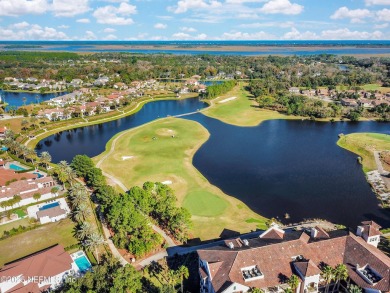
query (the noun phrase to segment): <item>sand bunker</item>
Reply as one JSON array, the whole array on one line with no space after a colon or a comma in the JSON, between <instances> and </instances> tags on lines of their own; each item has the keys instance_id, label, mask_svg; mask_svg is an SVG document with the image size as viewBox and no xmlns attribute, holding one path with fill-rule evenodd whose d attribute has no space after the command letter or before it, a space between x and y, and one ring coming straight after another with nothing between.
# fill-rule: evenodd
<instances>
[{"instance_id":1,"label":"sand bunker","mask_svg":"<svg viewBox=\"0 0 390 293\"><path fill-rule=\"evenodd\" d=\"M166 185L168 185L172 184L172 181L168 180L166 181L160 182Z\"/></svg>"},{"instance_id":2,"label":"sand bunker","mask_svg":"<svg viewBox=\"0 0 390 293\"><path fill-rule=\"evenodd\" d=\"M225 103L232 100L234 100L238 97L232 97L225 99L218 102L219 103Z\"/></svg>"},{"instance_id":3,"label":"sand bunker","mask_svg":"<svg viewBox=\"0 0 390 293\"><path fill-rule=\"evenodd\" d=\"M122 160L126 160L134 158L134 156L122 156Z\"/></svg>"}]
</instances>

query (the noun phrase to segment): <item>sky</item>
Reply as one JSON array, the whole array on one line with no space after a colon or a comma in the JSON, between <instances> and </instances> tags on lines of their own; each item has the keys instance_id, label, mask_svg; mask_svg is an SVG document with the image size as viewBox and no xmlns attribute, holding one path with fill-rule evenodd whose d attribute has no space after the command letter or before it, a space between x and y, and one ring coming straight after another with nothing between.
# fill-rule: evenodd
<instances>
[{"instance_id":1,"label":"sky","mask_svg":"<svg viewBox=\"0 0 390 293\"><path fill-rule=\"evenodd\" d=\"M390 0L0 0L0 40L350 40L390 40Z\"/></svg>"}]
</instances>

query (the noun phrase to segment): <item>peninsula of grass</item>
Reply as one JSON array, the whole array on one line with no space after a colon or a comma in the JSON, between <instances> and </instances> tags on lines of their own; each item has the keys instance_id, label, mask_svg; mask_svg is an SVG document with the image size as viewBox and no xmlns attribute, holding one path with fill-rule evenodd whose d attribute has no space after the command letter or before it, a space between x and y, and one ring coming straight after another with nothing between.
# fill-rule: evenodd
<instances>
[{"instance_id":1,"label":"peninsula of grass","mask_svg":"<svg viewBox=\"0 0 390 293\"><path fill-rule=\"evenodd\" d=\"M76 128L94 125L111 121L119 119L136 113L141 110L144 105L150 102L158 100L169 100L176 99L176 96L172 95L166 95L160 96L160 95L149 98L145 98L138 101L138 103L130 105L124 108L117 110L112 111L94 116L88 117L65 120L50 123L33 132L28 133L35 136L35 138L30 140L26 138L21 142L25 143L29 148L34 148L39 141L49 136L59 132ZM198 94L190 93L182 96L181 98L192 98L197 96ZM0 122L0 128L2 125L0 120Z\"/></svg>"},{"instance_id":2,"label":"peninsula of grass","mask_svg":"<svg viewBox=\"0 0 390 293\"><path fill-rule=\"evenodd\" d=\"M33 230L10 237L0 241L0 262L0 266L6 263L10 262L41 250L56 244L60 244L67 247L78 243L78 240L73 236L75 227L75 224L69 219L65 219L61 221L44 225Z\"/></svg>"},{"instance_id":3,"label":"peninsula of grass","mask_svg":"<svg viewBox=\"0 0 390 293\"><path fill-rule=\"evenodd\" d=\"M368 172L377 169L377 167L374 156L374 151L379 151L390 150L390 135L385 134L371 133L354 133L342 136L341 136L337 143L341 147L350 151L358 155L362 158L362 163L364 172Z\"/></svg>"},{"instance_id":4,"label":"peninsula of grass","mask_svg":"<svg viewBox=\"0 0 390 293\"><path fill-rule=\"evenodd\" d=\"M203 240L218 238L225 229L241 232L248 232L259 227L264 228L266 219L251 211L248 207L238 200L225 194L218 188L210 184L207 180L192 164L192 160L195 153L208 138L209 134L205 128L196 122L172 117L155 121L121 133L113 137L106 146L106 151L93 159L108 176L109 184L116 185L115 179L120 181L127 189L136 185L141 186L145 181L164 182L169 183L178 198L178 205L186 208L192 213L193 228L191 232L193 238L199 238ZM259 222L245 222L249 218L257 218Z\"/></svg>"},{"instance_id":5,"label":"peninsula of grass","mask_svg":"<svg viewBox=\"0 0 390 293\"><path fill-rule=\"evenodd\" d=\"M240 83L231 91L224 95L210 101L211 107L201 112L205 115L220 120L225 123L240 126L255 126L266 120L277 119L298 119L298 117L285 115L275 111L264 109L260 109L257 105L257 103L251 94L245 90L245 83Z\"/></svg>"}]
</instances>

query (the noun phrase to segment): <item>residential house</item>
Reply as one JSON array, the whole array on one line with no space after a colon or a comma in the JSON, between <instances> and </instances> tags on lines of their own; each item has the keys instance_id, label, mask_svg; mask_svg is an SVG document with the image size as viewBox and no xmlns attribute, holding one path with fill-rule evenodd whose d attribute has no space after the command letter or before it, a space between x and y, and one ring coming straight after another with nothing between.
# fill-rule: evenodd
<instances>
[{"instance_id":1,"label":"residential house","mask_svg":"<svg viewBox=\"0 0 390 293\"><path fill-rule=\"evenodd\" d=\"M297 87L290 87L289 90L290 93L295 94L300 94L300 89Z\"/></svg>"},{"instance_id":2,"label":"residential house","mask_svg":"<svg viewBox=\"0 0 390 293\"><path fill-rule=\"evenodd\" d=\"M96 86L102 86L106 85L109 81L109 78L107 76L104 76L100 77L94 81L93 85Z\"/></svg>"},{"instance_id":3,"label":"residential house","mask_svg":"<svg viewBox=\"0 0 390 293\"><path fill-rule=\"evenodd\" d=\"M380 99L372 101L372 103L374 106L378 106L382 104L384 104L390 106L390 101L383 99Z\"/></svg>"},{"instance_id":4,"label":"residential house","mask_svg":"<svg viewBox=\"0 0 390 293\"><path fill-rule=\"evenodd\" d=\"M129 88L128 87L125 83L121 82L117 82L119 83L115 83L113 87L115 89L121 90L125 90Z\"/></svg>"},{"instance_id":5,"label":"residential house","mask_svg":"<svg viewBox=\"0 0 390 293\"><path fill-rule=\"evenodd\" d=\"M341 99L341 103L343 106L352 107L357 107L358 105L358 104L357 100L353 99L343 98L345 99Z\"/></svg>"},{"instance_id":6,"label":"residential house","mask_svg":"<svg viewBox=\"0 0 390 293\"><path fill-rule=\"evenodd\" d=\"M65 105L69 105L73 104L77 100L82 97L83 94L81 92L77 91L74 92L60 96L50 99L47 103L52 106L60 107L64 107Z\"/></svg>"},{"instance_id":7,"label":"residential house","mask_svg":"<svg viewBox=\"0 0 390 293\"><path fill-rule=\"evenodd\" d=\"M58 195L52 193L51 191L53 187L58 186L54 180L50 175L46 177L32 179L22 180L10 183L8 186L2 186L0 189L0 203L13 199L14 195L18 195L21 197L21 201L17 204L20 206L28 205L29 204L34 203L35 199L34 200L33 196L36 192L41 194L41 200L47 200ZM0 206L0 212L6 210L6 207L2 208Z\"/></svg>"},{"instance_id":8,"label":"residential house","mask_svg":"<svg viewBox=\"0 0 390 293\"><path fill-rule=\"evenodd\" d=\"M199 84L198 80L194 79L188 79L190 80L186 80L184 84L186 85L193 86L197 86Z\"/></svg>"},{"instance_id":9,"label":"residential house","mask_svg":"<svg viewBox=\"0 0 390 293\"><path fill-rule=\"evenodd\" d=\"M0 139L4 139L6 134L7 128L8 127L3 126L5 127L0 127Z\"/></svg>"},{"instance_id":10,"label":"residential house","mask_svg":"<svg viewBox=\"0 0 390 293\"><path fill-rule=\"evenodd\" d=\"M363 288L365 292L375 293L390 292L390 258L376 248L378 238L380 234L378 225L371 221L366 221L359 226L356 235L347 229L328 232L319 227L312 228L310 232L302 231L285 231L276 226L271 227L257 238L249 239L243 239L239 238L226 240L224 244L198 250L201 292L225 292L248 292L252 288L261 288L265 293L276 292L281 293L290 287L287 282L288 278L294 274L300 278L296 293L318 292L325 289L326 282L321 275L321 269L324 264L334 267L343 263L347 268L349 278L348 282Z\"/></svg>"},{"instance_id":11,"label":"residential house","mask_svg":"<svg viewBox=\"0 0 390 293\"><path fill-rule=\"evenodd\" d=\"M60 220L65 219L70 212L70 209L64 198L59 199L53 202L46 203L30 206L27 208L27 212L30 218L34 218L40 221L41 224L44 224L52 222L56 222Z\"/></svg>"},{"instance_id":12,"label":"residential house","mask_svg":"<svg viewBox=\"0 0 390 293\"><path fill-rule=\"evenodd\" d=\"M0 187L2 187L6 186L6 183L16 179L17 180L21 180L22 178L29 179L35 179L38 177L37 174L27 173L16 173L14 170L10 169L0 168ZM0 162L0 166L3 167L6 163L2 160Z\"/></svg>"},{"instance_id":13,"label":"residential house","mask_svg":"<svg viewBox=\"0 0 390 293\"><path fill-rule=\"evenodd\" d=\"M42 250L18 260L7 264L0 270L0 292L4 293L13 292L22 292L37 293L49 291L57 287L64 282L67 276L76 275L80 270L68 252L65 251L63 246L59 245L55 245L55 246Z\"/></svg>"},{"instance_id":14,"label":"residential house","mask_svg":"<svg viewBox=\"0 0 390 293\"><path fill-rule=\"evenodd\" d=\"M47 109L39 111L38 114L39 117L45 118L51 121L58 120L66 120L70 119L73 111L71 108L66 109L56 107L58 108L51 109Z\"/></svg>"},{"instance_id":15,"label":"residential house","mask_svg":"<svg viewBox=\"0 0 390 293\"><path fill-rule=\"evenodd\" d=\"M360 98L358 101L358 105L365 108L371 108L373 107L372 100L364 98Z\"/></svg>"}]
</instances>

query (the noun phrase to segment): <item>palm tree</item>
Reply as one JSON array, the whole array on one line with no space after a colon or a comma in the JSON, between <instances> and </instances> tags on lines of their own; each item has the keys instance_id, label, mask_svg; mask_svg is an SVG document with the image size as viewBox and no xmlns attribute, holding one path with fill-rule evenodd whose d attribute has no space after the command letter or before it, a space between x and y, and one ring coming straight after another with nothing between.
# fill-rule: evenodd
<instances>
[{"instance_id":1,"label":"palm tree","mask_svg":"<svg viewBox=\"0 0 390 293\"><path fill-rule=\"evenodd\" d=\"M48 164L51 162L52 158L50 154L48 153L50 152L45 151L41 153L40 158L41 163L43 163L44 164L46 169L48 168Z\"/></svg>"},{"instance_id":2,"label":"palm tree","mask_svg":"<svg viewBox=\"0 0 390 293\"><path fill-rule=\"evenodd\" d=\"M98 250L99 246L104 244L105 242L105 241L101 235L97 233L92 233L94 234L89 235L88 240L87 238L84 242L85 247L87 247L87 249L94 250L95 252L95 256L98 264L99 262L99 254Z\"/></svg>"},{"instance_id":3,"label":"palm tree","mask_svg":"<svg viewBox=\"0 0 390 293\"><path fill-rule=\"evenodd\" d=\"M77 222L85 221L91 214L91 210L88 205L85 204L85 203L81 203L73 213L74 217Z\"/></svg>"},{"instance_id":4,"label":"palm tree","mask_svg":"<svg viewBox=\"0 0 390 293\"><path fill-rule=\"evenodd\" d=\"M326 265L323 269L322 273L322 277L325 279L326 285L325 293L327 293L329 290L330 283L334 278L334 273L332 267L328 265Z\"/></svg>"},{"instance_id":5,"label":"palm tree","mask_svg":"<svg viewBox=\"0 0 390 293\"><path fill-rule=\"evenodd\" d=\"M67 181L69 182L71 186L73 186L73 182L77 177L77 175L75 171L69 166L68 166L64 169L64 173L65 172L67 177Z\"/></svg>"},{"instance_id":6,"label":"palm tree","mask_svg":"<svg viewBox=\"0 0 390 293\"><path fill-rule=\"evenodd\" d=\"M22 98L23 104L25 107L26 105L27 98L25 97Z\"/></svg>"},{"instance_id":7,"label":"palm tree","mask_svg":"<svg viewBox=\"0 0 390 293\"><path fill-rule=\"evenodd\" d=\"M76 237L80 240L82 240L89 237L91 235L95 233L96 233L93 228L89 222L85 222L81 224L76 232Z\"/></svg>"},{"instance_id":8,"label":"palm tree","mask_svg":"<svg viewBox=\"0 0 390 293\"><path fill-rule=\"evenodd\" d=\"M346 266L347 265L342 264L338 264L335 268L334 270L334 274L337 285L337 291L339 291L340 284L342 280L346 280L348 277L348 270ZM333 286L333 292L335 291Z\"/></svg>"},{"instance_id":9,"label":"palm tree","mask_svg":"<svg viewBox=\"0 0 390 293\"><path fill-rule=\"evenodd\" d=\"M85 189L81 184L77 183L71 188L70 193L70 194L72 198L72 205L75 207L77 207L88 199L88 194Z\"/></svg>"},{"instance_id":10,"label":"palm tree","mask_svg":"<svg viewBox=\"0 0 390 293\"><path fill-rule=\"evenodd\" d=\"M27 149L27 151L26 155L27 159L29 159L34 166L34 159L37 158L37 155L35 150L31 149Z\"/></svg>"},{"instance_id":11,"label":"palm tree","mask_svg":"<svg viewBox=\"0 0 390 293\"><path fill-rule=\"evenodd\" d=\"M359 286L351 284L351 285L348 286L348 292L351 293L362 293L362 289Z\"/></svg>"},{"instance_id":12,"label":"palm tree","mask_svg":"<svg viewBox=\"0 0 390 293\"><path fill-rule=\"evenodd\" d=\"M183 286L183 279L187 279L189 276L189 272L187 267L183 265L179 267L179 268L176 272L176 273L180 280L181 284L181 292L184 293Z\"/></svg>"},{"instance_id":13,"label":"palm tree","mask_svg":"<svg viewBox=\"0 0 390 293\"><path fill-rule=\"evenodd\" d=\"M299 277L297 275L293 274L288 280L287 282L291 288L294 293L295 293L297 288L298 288L299 282Z\"/></svg>"}]
</instances>

